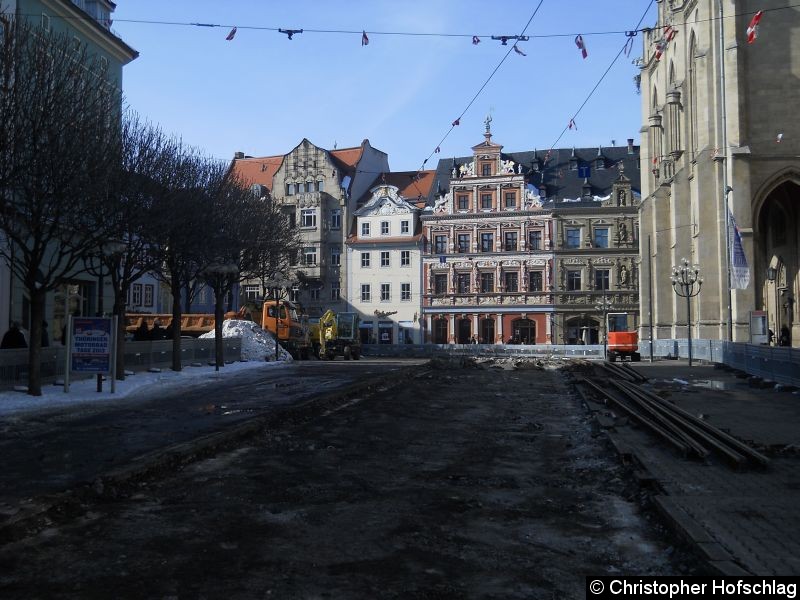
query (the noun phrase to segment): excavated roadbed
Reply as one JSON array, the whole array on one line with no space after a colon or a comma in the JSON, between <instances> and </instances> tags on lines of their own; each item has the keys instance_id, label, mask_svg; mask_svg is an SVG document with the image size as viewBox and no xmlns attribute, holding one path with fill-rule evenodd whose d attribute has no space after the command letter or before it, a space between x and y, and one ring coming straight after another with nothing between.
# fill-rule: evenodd
<instances>
[{"instance_id":1,"label":"excavated roadbed","mask_svg":"<svg viewBox=\"0 0 800 600\"><path fill-rule=\"evenodd\" d=\"M586 574L691 574L690 559L665 541L665 532L639 513L639 486L613 454L560 371L531 362L514 365L435 362L393 386L388 383L296 419L275 422L202 459L172 465L173 471L128 478L126 485L107 485L90 497L78 498L73 515L39 524L40 529L0 548L0 595L4 598L464 598L583 598Z\"/></svg>"}]
</instances>

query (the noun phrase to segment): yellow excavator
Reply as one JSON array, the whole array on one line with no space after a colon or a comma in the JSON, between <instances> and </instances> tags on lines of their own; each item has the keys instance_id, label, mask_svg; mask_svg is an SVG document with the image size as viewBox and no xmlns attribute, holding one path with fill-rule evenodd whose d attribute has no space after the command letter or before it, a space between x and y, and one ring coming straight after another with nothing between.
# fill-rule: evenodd
<instances>
[{"instance_id":1,"label":"yellow excavator","mask_svg":"<svg viewBox=\"0 0 800 600\"><path fill-rule=\"evenodd\" d=\"M336 313L329 308L319 320L318 331L319 346L317 351L320 359L334 360L337 355L343 356L345 360L358 360L361 355L361 347L358 328L359 318L356 313Z\"/></svg>"}]
</instances>

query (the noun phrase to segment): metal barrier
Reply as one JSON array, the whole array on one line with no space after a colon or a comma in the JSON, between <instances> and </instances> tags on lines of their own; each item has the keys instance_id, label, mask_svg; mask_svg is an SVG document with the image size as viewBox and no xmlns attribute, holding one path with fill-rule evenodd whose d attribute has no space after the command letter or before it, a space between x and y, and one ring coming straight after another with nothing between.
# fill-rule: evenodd
<instances>
[{"instance_id":1,"label":"metal barrier","mask_svg":"<svg viewBox=\"0 0 800 600\"><path fill-rule=\"evenodd\" d=\"M172 364L172 342L168 340L127 342L124 344L125 368L134 372L157 368L170 368ZM13 389L14 387L27 385L28 373L28 349L16 349L12 350L0 350L0 391ZM181 365L185 367L195 363L208 363L214 361L214 339L202 338L182 338L181 343ZM64 346L52 346L42 349L41 363L42 384L51 384L64 378L66 353ZM241 356L241 338L224 338L223 343L225 362L239 361ZM94 376L73 373L72 380L90 378Z\"/></svg>"},{"instance_id":2,"label":"metal barrier","mask_svg":"<svg viewBox=\"0 0 800 600\"><path fill-rule=\"evenodd\" d=\"M486 357L540 357L544 358L561 357L565 358L572 357L592 359L603 359L604 347L600 345L521 345L487 344L371 344L362 346L362 353L366 356L411 357L444 357L463 356Z\"/></svg>"},{"instance_id":3,"label":"metal barrier","mask_svg":"<svg viewBox=\"0 0 800 600\"><path fill-rule=\"evenodd\" d=\"M692 358L725 365L765 379L786 385L800 387L800 349L795 348L764 345L757 345L738 342L730 342L719 340L700 339L692 341ZM655 340L654 356L660 358L688 358L688 340L683 339L675 340ZM650 341L640 342L640 352L643 357L649 356Z\"/></svg>"}]
</instances>

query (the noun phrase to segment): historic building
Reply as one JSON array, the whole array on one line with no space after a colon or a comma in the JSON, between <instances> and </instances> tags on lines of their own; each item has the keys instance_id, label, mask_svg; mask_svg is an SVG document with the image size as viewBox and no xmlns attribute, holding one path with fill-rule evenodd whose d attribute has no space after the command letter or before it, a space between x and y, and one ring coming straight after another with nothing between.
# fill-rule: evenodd
<instances>
[{"instance_id":1,"label":"historic building","mask_svg":"<svg viewBox=\"0 0 800 600\"><path fill-rule=\"evenodd\" d=\"M97 56L104 70L102 75L108 84L109 102L121 107L123 67L138 57L138 53L115 34L111 29L112 15L116 5L108 0L0 0L0 40L9 19L24 19L48 32L71 35L77 47L86 47L89 56ZM105 301L104 306L108 309L112 303L112 295L107 282L101 286L102 279L83 272L63 281L55 292L47 296L45 314L53 338L58 339L67 314L91 315L97 312L102 297ZM10 321L19 321L25 329L30 326L30 301L21 282L13 276L7 264L0 259L0 332L7 331ZM0 231L0 243L7 242Z\"/></svg>"},{"instance_id":2,"label":"historic building","mask_svg":"<svg viewBox=\"0 0 800 600\"><path fill-rule=\"evenodd\" d=\"M293 224L301 231L302 249L291 268L294 275L301 273L300 279L302 283L296 291L296 296L311 316L320 316L328 307L338 311L347 310L342 297L342 290L347 279L346 265L342 259L344 243L352 221L357 199L364 195L379 175L389 170L387 155L371 146L367 139L360 146L335 150L326 150L304 139L289 154L256 158L237 153L232 166L250 185L262 186L265 200L277 202ZM252 282L244 286L244 294L258 296L258 283Z\"/></svg>"},{"instance_id":3,"label":"historic building","mask_svg":"<svg viewBox=\"0 0 800 600\"><path fill-rule=\"evenodd\" d=\"M423 343L420 326L421 260L424 243L419 220L420 209L424 207L434 175L434 171L422 171L418 173L401 172L389 173L380 176L381 183L370 190L369 196L359 201L360 207L354 212L355 222L347 242L346 259L348 277L346 297L351 307L361 315L361 343Z\"/></svg>"},{"instance_id":4,"label":"historic building","mask_svg":"<svg viewBox=\"0 0 800 600\"><path fill-rule=\"evenodd\" d=\"M642 283L643 335L646 340L651 323L656 338L686 337L687 314L686 301L675 294L670 279L672 268L684 258L698 265L703 282L698 298L690 305L694 337L750 341L750 311L761 310L768 314L769 329L795 346L800 345L800 324L796 302L800 284L798 273L800 266L800 124L795 113L800 97L796 68L800 58L800 8L788 0L747 1L673 0L659 2L657 26L646 34L641 76L643 119L641 237L643 277L652 282L652 294ZM731 214L738 226L742 251L734 251L738 235L728 224ZM757 31L750 26L757 11L765 10ZM652 320L646 315L652 305Z\"/></svg>"},{"instance_id":5,"label":"historic building","mask_svg":"<svg viewBox=\"0 0 800 600\"><path fill-rule=\"evenodd\" d=\"M597 342L603 328L603 298L613 311L637 313L638 281L637 254L638 154L630 139L627 147L538 151L504 153L501 146L493 141L488 118L483 142L472 148L472 156L440 160L430 202L421 218L427 244L422 263L422 311L426 340L436 343L506 342L527 344Z\"/></svg>"}]
</instances>

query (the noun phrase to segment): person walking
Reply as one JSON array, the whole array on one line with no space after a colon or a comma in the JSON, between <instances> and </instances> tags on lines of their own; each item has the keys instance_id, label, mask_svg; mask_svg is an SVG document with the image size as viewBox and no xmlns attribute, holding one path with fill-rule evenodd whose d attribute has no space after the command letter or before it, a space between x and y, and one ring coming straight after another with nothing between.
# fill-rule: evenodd
<instances>
[{"instance_id":1,"label":"person walking","mask_svg":"<svg viewBox=\"0 0 800 600\"><path fill-rule=\"evenodd\" d=\"M4 335L0 344L0 349L14 349L27 348L27 344L24 335L20 329L18 322L13 321L9 329Z\"/></svg>"}]
</instances>

